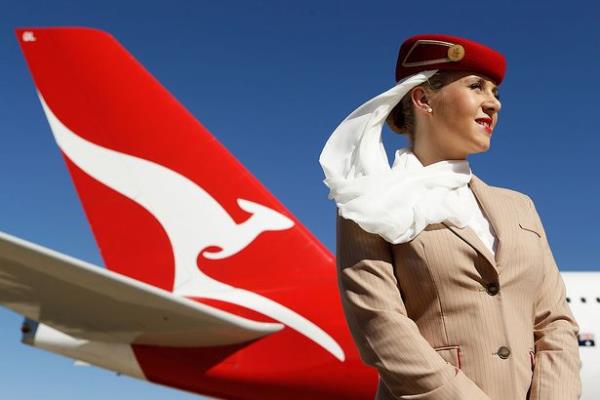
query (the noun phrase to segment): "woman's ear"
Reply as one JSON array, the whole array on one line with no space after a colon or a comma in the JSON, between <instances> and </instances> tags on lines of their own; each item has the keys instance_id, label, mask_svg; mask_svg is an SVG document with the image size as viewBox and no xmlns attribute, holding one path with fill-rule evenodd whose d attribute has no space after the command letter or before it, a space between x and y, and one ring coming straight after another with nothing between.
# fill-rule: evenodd
<instances>
[{"instance_id":1,"label":"woman's ear","mask_svg":"<svg viewBox=\"0 0 600 400\"><path fill-rule=\"evenodd\" d=\"M425 112L431 112L431 107L429 101L429 95L423 87L419 86L412 90L410 96L411 94L411 99L413 104L415 108Z\"/></svg>"}]
</instances>

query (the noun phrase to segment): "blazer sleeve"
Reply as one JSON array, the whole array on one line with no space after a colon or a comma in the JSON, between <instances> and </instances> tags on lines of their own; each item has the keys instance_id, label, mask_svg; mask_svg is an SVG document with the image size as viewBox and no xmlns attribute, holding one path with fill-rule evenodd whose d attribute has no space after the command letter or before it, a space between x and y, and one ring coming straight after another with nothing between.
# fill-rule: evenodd
<instances>
[{"instance_id":1,"label":"blazer sleeve","mask_svg":"<svg viewBox=\"0 0 600 400\"><path fill-rule=\"evenodd\" d=\"M534 336L535 344L535 364L529 400L570 400L579 399L581 395L581 381L580 376L581 362L579 352L578 339L579 327L566 301L566 291L565 286L550 248L547 237L539 216L532 201L528 198L530 210L534 215L542 236L544 277L542 285L537 295L535 306Z\"/></svg>"},{"instance_id":2,"label":"blazer sleeve","mask_svg":"<svg viewBox=\"0 0 600 400\"><path fill-rule=\"evenodd\" d=\"M412 319L408 317L394 272L394 266L391 245L379 236L366 232L354 222L337 216L337 265L338 281L344 312L352 335L363 361L378 370L380 378L394 398L406 400L453 400L457 399L484 400L491 399L459 369L446 362L431 346L420 333L418 327Z\"/></svg>"}]
</instances>

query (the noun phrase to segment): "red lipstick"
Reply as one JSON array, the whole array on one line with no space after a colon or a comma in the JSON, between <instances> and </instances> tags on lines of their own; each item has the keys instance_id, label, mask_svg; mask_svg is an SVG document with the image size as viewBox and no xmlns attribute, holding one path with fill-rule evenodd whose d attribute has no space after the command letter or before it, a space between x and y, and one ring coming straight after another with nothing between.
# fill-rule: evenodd
<instances>
[{"instance_id":1,"label":"red lipstick","mask_svg":"<svg viewBox=\"0 0 600 400\"><path fill-rule=\"evenodd\" d=\"M485 129L488 134L491 134L493 129L492 128L491 126L492 122L492 118L487 117L485 118L479 118L475 120L475 121Z\"/></svg>"}]
</instances>

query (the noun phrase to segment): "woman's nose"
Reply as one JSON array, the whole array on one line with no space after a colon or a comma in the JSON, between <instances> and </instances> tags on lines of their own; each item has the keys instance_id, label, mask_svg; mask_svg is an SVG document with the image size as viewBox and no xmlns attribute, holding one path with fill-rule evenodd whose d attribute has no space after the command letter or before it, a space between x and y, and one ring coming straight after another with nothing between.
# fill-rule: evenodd
<instances>
[{"instance_id":1,"label":"woman's nose","mask_svg":"<svg viewBox=\"0 0 600 400\"><path fill-rule=\"evenodd\" d=\"M498 98L494 95L490 95L488 99L486 101L483 106L484 111L491 114L500 112L501 107L501 103Z\"/></svg>"}]
</instances>

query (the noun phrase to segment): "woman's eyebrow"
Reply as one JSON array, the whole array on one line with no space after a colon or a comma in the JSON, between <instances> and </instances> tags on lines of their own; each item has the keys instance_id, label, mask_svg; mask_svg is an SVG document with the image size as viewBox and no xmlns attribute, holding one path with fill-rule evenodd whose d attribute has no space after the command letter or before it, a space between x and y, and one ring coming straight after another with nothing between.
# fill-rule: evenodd
<instances>
[{"instance_id":1,"label":"woman's eyebrow","mask_svg":"<svg viewBox=\"0 0 600 400\"><path fill-rule=\"evenodd\" d=\"M499 90L498 86L491 82L492 81L488 81L484 78L477 76L472 77L474 78L473 82L478 82L486 86L489 85L493 85L492 91L494 95L498 95Z\"/></svg>"}]
</instances>

